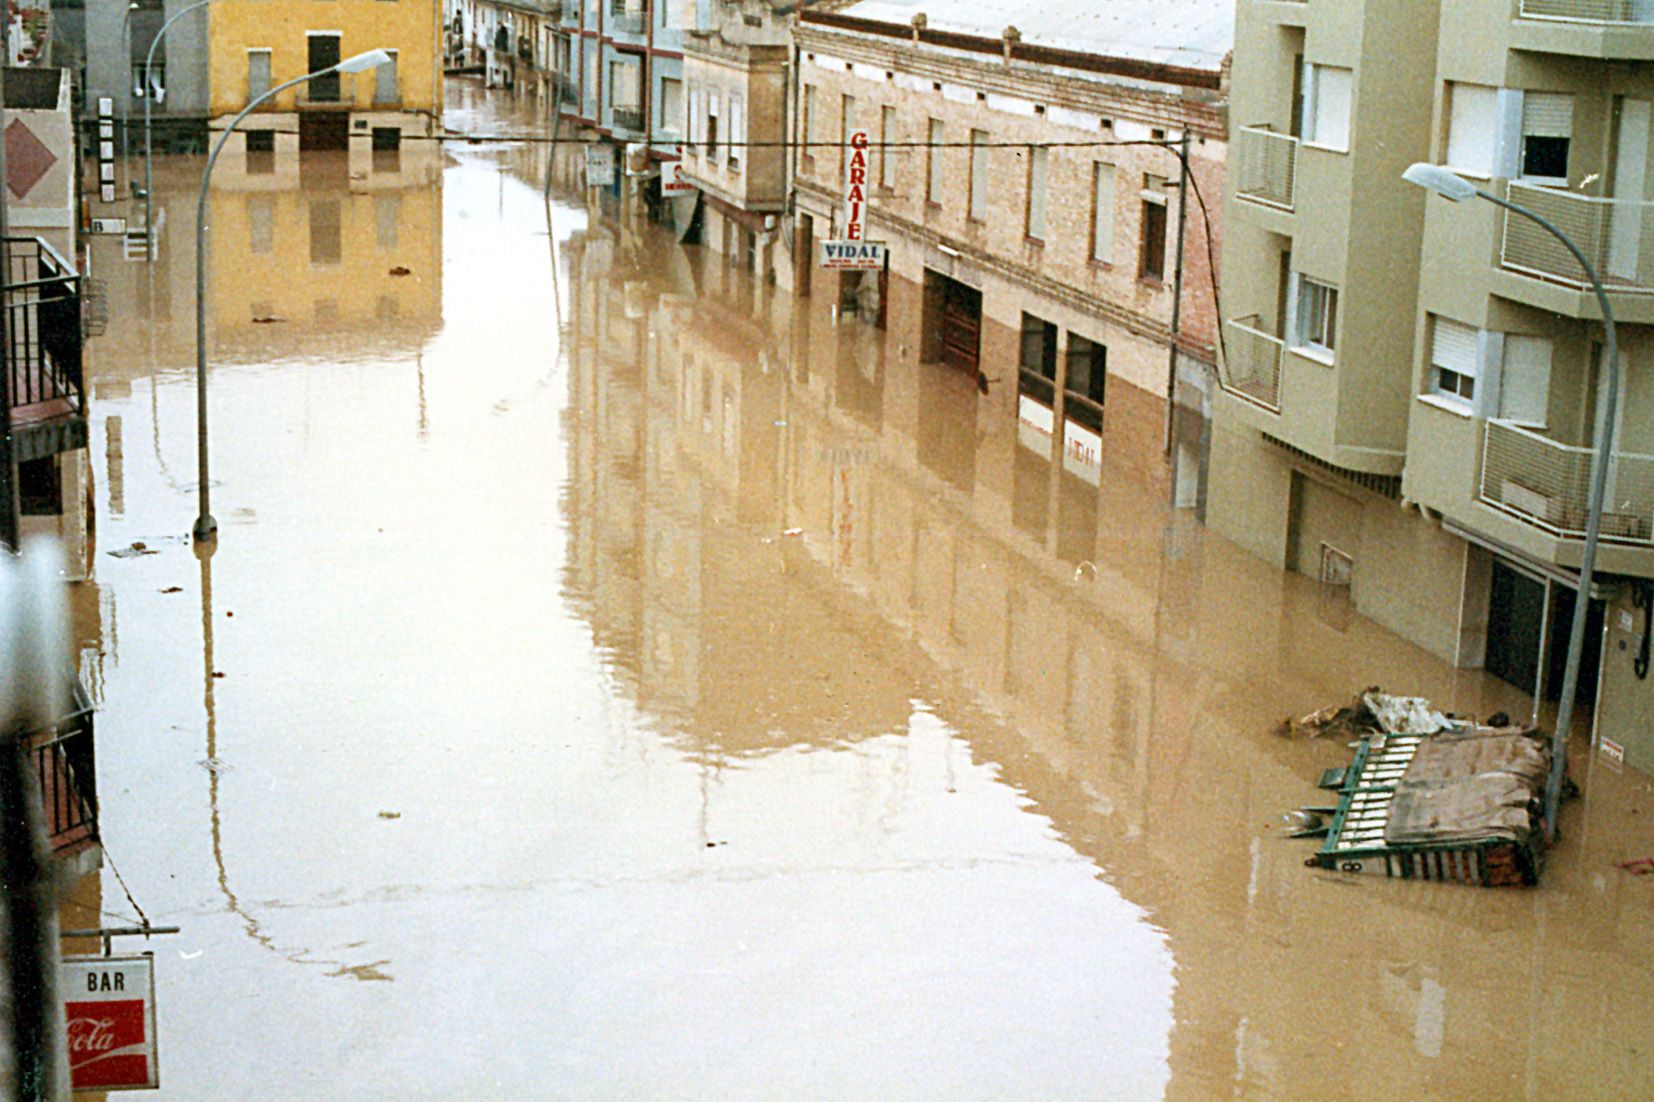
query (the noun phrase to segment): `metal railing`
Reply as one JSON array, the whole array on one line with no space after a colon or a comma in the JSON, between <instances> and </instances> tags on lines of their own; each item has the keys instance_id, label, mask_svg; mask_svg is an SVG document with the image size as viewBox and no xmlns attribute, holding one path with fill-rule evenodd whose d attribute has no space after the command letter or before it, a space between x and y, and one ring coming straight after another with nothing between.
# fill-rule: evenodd
<instances>
[{"instance_id":1,"label":"metal railing","mask_svg":"<svg viewBox=\"0 0 1654 1102\"><path fill-rule=\"evenodd\" d=\"M37 780L43 801L43 821L53 854L64 854L98 838L98 827L93 709L76 679L72 712L53 725L23 736L27 761Z\"/></svg>"},{"instance_id":2,"label":"metal railing","mask_svg":"<svg viewBox=\"0 0 1654 1102\"><path fill-rule=\"evenodd\" d=\"M614 127L640 132L644 131L644 114L641 107L628 107L617 106L612 109Z\"/></svg>"},{"instance_id":3,"label":"metal railing","mask_svg":"<svg viewBox=\"0 0 1654 1102\"><path fill-rule=\"evenodd\" d=\"M1511 182L1507 198L1553 221L1578 244L1611 291L1645 293L1654 292L1654 202L1586 196L1554 188ZM1506 268L1586 289L1591 284L1575 258L1556 237L1529 220L1506 213L1501 250L1501 264Z\"/></svg>"},{"instance_id":4,"label":"metal railing","mask_svg":"<svg viewBox=\"0 0 1654 1102\"><path fill-rule=\"evenodd\" d=\"M643 34L645 25L646 13L639 11L632 11L612 10L607 21L608 27L611 31L632 34Z\"/></svg>"},{"instance_id":5,"label":"metal railing","mask_svg":"<svg viewBox=\"0 0 1654 1102\"><path fill-rule=\"evenodd\" d=\"M1276 413L1280 412L1280 382L1284 341L1261 330L1257 314L1227 322L1229 338L1226 342L1221 379L1224 388L1234 394Z\"/></svg>"},{"instance_id":6,"label":"metal railing","mask_svg":"<svg viewBox=\"0 0 1654 1102\"><path fill-rule=\"evenodd\" d=\"M1583 539L1588 514L1589 478L1594 448L1559 443L1535 431L1509 421L1487 421L1479 496L1482 502L1557 536ZM1611 462L1600 535L1606 541L1654 544L1654 456L1616 452Z\"/></svg>"},{"instance_id":7,"label":"metal railing","mask_svg":"<svg viewBox=\"0 0 1654 1102\"><path fill-rule=\"evenodd\" d=\"M1239 132L1236 154L1237 193L1240 197L1290 211L1294 209L1296 160L1299 142L1297 138L1262 127L1244 127Z\"/></svg>"},{"instance_id":8,"label":"metal railing","mask_svg":"<svg viewBox=\"0 0 1654 1102\"><path fill-rule=\"evenodd\" d=\"M1520 13L1523 17L1575 22L1610 24L1654 25L1654 4L1646 0L1521 0Z\"/></svg>"},{"instance_id":9,"label":"metal railing","mask_svg":"<svg viewBox=\"0 0 1654 1102\"><path fill-rule=\"evenodd\" d=\"M73 267L45 241L32 237L6 237L4 244L3 308L7 311L8 332L3 359L11 380L10 403L13 409L65 399L77 414L83 407L82 355L83 338L80 276Z\"/></svg>"}]
</instances>

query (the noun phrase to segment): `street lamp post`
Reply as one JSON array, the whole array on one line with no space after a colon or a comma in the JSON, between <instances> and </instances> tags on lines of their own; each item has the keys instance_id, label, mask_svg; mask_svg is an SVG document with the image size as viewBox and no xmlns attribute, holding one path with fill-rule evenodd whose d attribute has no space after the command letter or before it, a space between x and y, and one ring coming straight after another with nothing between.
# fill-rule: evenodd
<instances>
[{"instance_id":1,"label":"street lamp post","mask_svg":"<svg viewBox=\"0 0 1654 1102\"><path fill-rule=\"evenodd\" d=\"M1547 840L1555 838L1558 805L1566 767L1566 746L1576 695L1608 473L1611 460L1620 382L1616 328L1611 303L1593 265L1574 241L1549 220L1532 211L1479 188L1443 167L1417 162L1404 171L1403 178L1456 203L1477 196L1534 222L1559 240L1580 264L1598 300L1605 329L1606 388L1597 426L1597 445L1592 456L1587 520L1578 591L1572 615L1561 694L1553 738L1553 758L1545 796L1545 825Z\"/></svg>"},{"instance_id":2,"label":"street lamp post","mask_svg":"<svg viewBox=\"0 0 1654 1102\"><path fill-rule=\"evenodd\" d=\"M152 161L152 113L151 104L155 90L150 81L156 47L163 41L168 30L181 17L208 5L213 0L197 0L197 2L176 12L164 22L152 40L147 52L144 73L144 143L145 165L144 189L145 209L146 259L153 260Z\"/></svg>"},{"instance_id":3,"label":"street lamp post","mask_svg":"<svg viewBox=\"0 0 1654 1102\"><path fill-rule=\"evenodd\" d=\"M212 148L203 173L198 199L196 231L196 306L198 489L199 513L193 528L194 540L201 541L215 538L218 526L210 511L206 351L205 264L205 246L207 223L207 201L211 175L217 159L229 137L251 112L280 93L301 83L336 73L356 73L375 68L390 61L390 54L384 49L374 49L348 58L331 67L294 78L272 88L253 100L232 119Z\"/></svg>"}]
</instances>

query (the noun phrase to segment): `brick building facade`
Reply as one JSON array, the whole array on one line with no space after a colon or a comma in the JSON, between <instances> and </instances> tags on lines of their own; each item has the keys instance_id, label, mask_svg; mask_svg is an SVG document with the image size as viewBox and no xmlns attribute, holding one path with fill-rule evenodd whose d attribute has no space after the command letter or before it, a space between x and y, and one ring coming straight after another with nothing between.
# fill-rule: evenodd
<instances>
[{"instance_id":1,"label":"brick building facade","mask_svg":"<svg viewBox=\"0 0 1654 1102\"><path fill-rule=\"evenodd\" d=\"M1018 10L1027 30L989 25L991 5L862 3L837 12L804 12L796 28L794 278L799 293L835 295L841 310L881 325L895 316L921 319L909 337L919 361L947 363L976 378L988 401L1015 417L1029 450L1055 450L1082 477L1098 479L1105 409L1135 409L1141 415L1110 418L1110 434L1130 433L1144 476L1160 477L1168 393L1198 416L1177 418L1180 501L1196 505L1200 496L1206 401L1217 336L1211 259L1217 251L1226 141L1226 81L1233 8L1225 3L1181 5L1170 16L1145 3L1140 19L1106 24L1079 0ZM874 150L869 175L868 238L889 243L888 272L838 274L817 269L819 244L843 228L844 142L855 129L866 129ZM1187 135L1193 189L1181 203L1179 142ZM1171 383L1174 302L1180 297L1177 383ZM1193 43L1168 52L1146 46L1158 40ZM1184 246L1181 265L1175 252L1181 220Z\"/></svg>"}]
</instances>

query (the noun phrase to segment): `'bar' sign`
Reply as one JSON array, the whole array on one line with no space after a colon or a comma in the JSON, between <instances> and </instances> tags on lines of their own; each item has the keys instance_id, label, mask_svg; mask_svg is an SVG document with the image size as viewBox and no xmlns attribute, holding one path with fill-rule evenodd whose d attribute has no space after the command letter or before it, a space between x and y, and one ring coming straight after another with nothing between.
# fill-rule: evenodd
<instances>
[{"instance_id":1,"label":"'bar' sign","mask_svg":"<svg viewBox=\"0 0 1654 1102\"><path fill-rule=\"evenodd\" d=\"M845 226L842 239L822 242L821 267L829 269L852 270L883 270L886 260L886 249L884 243L868 242L865 238L866 193L868 185L869 133L862 128L849 133L846 151Z\"/></svg>"},{"instance_id":2,"label":"'bar' sign","mask_svg":"<svg viewBox=\"0 0 1654 1102\"><path fill-rule=\"evenodd\" d=\"M74 1091L146 1089L158 1088L153 957L147 955L63 958L60 976L66 1018L71 1087Z\"/></svg>"}]
</instances>

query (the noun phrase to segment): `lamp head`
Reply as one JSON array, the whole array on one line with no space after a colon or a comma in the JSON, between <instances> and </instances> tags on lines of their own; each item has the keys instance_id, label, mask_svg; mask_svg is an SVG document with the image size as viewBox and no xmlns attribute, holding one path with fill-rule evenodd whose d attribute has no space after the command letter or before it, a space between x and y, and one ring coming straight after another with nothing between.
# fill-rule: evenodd
<instances>
[{"instance_id":1,"label":"lamp head","mask_svg":"<svg viewBox=\"0 0 1654 1102\"><path fill-rule=\"evenodd\" d=\"M1476 187L1445 167L1419 162L1410 166L1403 172L1403 179L1435 193L1453 202L1459 202L1472 197L1476 194Z\"/></svg>"},{"instance_id":2,"label":"lamp head","mask_svg":"<svg viewBox=\"0 0 1654 1102\"><path fill-rule=\"evenodd\" d=\"M391 61L391 56L385 49L374 49L353 56L342 61L336 66L337 71L344 73L356 73L376 68Z\"/></svg>"}]
</instances>

